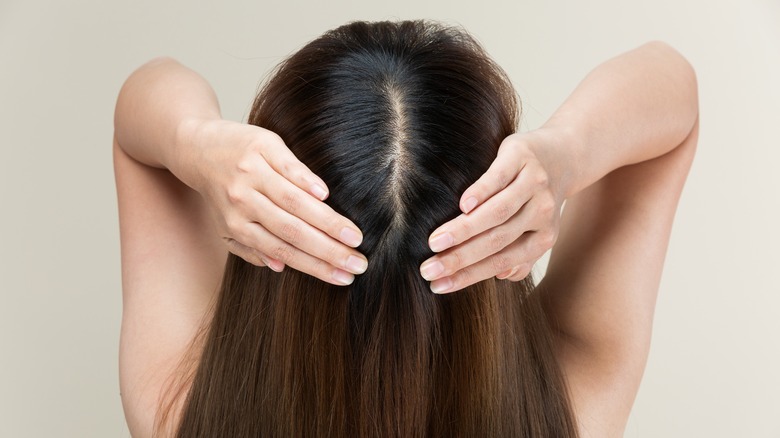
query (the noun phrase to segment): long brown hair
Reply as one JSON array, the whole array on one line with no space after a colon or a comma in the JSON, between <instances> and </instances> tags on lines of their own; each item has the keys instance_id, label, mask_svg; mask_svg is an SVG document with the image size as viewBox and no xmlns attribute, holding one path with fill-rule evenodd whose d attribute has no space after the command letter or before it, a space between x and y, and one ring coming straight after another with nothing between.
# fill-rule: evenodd
<instances>
[{"instance_id":1,"label":"long brown hair","mask_svg":"<svg viewBox=\"0 0 780 438\"><path fill-rule=\"evenodd\" d=\"M574 437L576 432L564 382L552 350L550 331L531 278L515 283L490 279L453 294L435 296L419 273L420 263L432 255L426 238L438 226L458 215L458 196L489 167L502 140L517 128L518 106L509 79L466 32L430 22L353 22L322 35L285 61L257 97L248 121L278 133L300 160L326 181L332 193L327 202L337 211L352 219L365 234L359 250L369 258L369 268L348 287L333 286L289 268L279 274L254 266L230 254L213 317L194 351L200 354L173 391L182 406L178 437Z\"/></svg>"}]
</instances>

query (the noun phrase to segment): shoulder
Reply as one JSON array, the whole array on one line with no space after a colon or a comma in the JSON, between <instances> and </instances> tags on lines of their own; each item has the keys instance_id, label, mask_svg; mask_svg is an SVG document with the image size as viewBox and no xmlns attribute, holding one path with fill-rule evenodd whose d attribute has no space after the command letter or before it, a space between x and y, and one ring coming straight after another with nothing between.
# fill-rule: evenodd
<instances>
[{"instance_id":1,"label":"shoulder","mask_svg":"<svg viewBox=\"0 0 780 438\"><path fill-rule=\"evenodd\" d=\"M120 348L120 387L126 418L133 436L150 436L162 389L177 367L199 329L208 316L210 304L217 291L227 253L214 231L209 212L199 194L182 183L166 170L147 166L130 157L114 142L114 163L119 210L122 269L123 309Z\"/></svg>"}]
</instances>

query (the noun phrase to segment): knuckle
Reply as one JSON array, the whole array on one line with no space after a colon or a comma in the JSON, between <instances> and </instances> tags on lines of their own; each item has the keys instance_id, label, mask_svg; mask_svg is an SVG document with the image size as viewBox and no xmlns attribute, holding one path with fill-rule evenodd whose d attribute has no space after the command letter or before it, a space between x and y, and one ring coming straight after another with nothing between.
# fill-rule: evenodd
<instances>
[{"instance_id":1,"label":"knuckle","mask_svg":"<svg viewBox=\"0 0 780 438\"><path fill-rule=\"evenodd\" d=\"M266 155L266 144L259 139L252 139L246 146L246 150L247 154L253 154L263 161L267 162Z\"/></svg>"},{"instance_id":2,"label":"knuckle","mask_svg":"<svg viewBox=\"0 0 780 438\"><path fill-rule=\"evenodd\" d=\"M313 262L313 264L310 269L311 274L324 281L328 281L332 272L333 268L327 263L318 259Z\"/></svg>"},{"instance_id":3,"label":"knuckle","mask_svg":"<svg viewBox=\"0 0 780 438\"><path fill-rule=\"evenodd\" d=\"M339 238L342 229L347 226L338 215L330 211L320 210L317 216L318 224L311 224L316 228L320 229L335 238ZM319 209L320 205L317 206Z\"/></svg>"},{"instance_id":4,"label":"knuckle","mask_svg":"<svg viewBox=\"0 0 780 438\"><path fill-rule=\"evenodd\" d=\"M271 252L271 256L272 258L281 262L287 265L292 258L293 252L292 248L288 245L284 244L279 244L274 247Z\"/></svg>"},{"instance_id":5,"label":"knuckle","mask_svg":"<svg viewBox=\"0 0 780 438\"><path fill-rule=\"evenodd\" d=\"M455 226L451 228L451 233L456 241L453 243L457 244L459 243L458 239L458 235L467 236L472 236L474 231L474 227L467 218L466 220L458 221L456 218ZM458 229L461 231L458 234Z\"/></svg>"},{"instance_id":6,"label":"knuckle","mask_svg":"<svg viewBox=\"0 0 780 438\"><path fill-rule=\"evenodd\" d=\"M254 142L258 150L264 151L277 146L283 142L280 136L274 132L266 129L262 129L256 137Z\"/></svg>"},{"instance_id":7,"label":"knuckle","mask_svg":"<svg viewBox=\"0 0 780 438\"><path fill-rule=\"evenodd\" d=\"M539 233L538 242L539 248L543 251L550 249L554 244L556 240L556 235L551 231L543 231Z\"/></svg>"},{"instance_id":8,"label":"knuckle","mask_svg":"<svg viewBox=\"0 0 780 438\"><path fill-rule=\"evenodd\" d=\"M265 266L265 264L260 256L256 252L252 251L246 251L238 255L246 261L256 266Z\"/></svg>"},{"instance_id":9,"label":"knuckle","mask_svg":"<svg viewBox=\"0 0 780 438\"><path fill-rule=\"evenodd\" d=\"M502 254L497 254L492 257L491 260L492 267L495 273L499 274L506 271L512 267L512 262L511 258L506 255Z\"/></svg>"},{"instance_id":10,"label":"knuckle","mask_svg":"<svg viewBox=\"0 0 780 438\"><path fill-rule=\"evenodd\" d=\"M346 260L347 256L343 256L341 253L341 249L339 245L335 244L329 244L325 250L323 254L324 260L332 264L337 265L339 260Z\"/></svg>"},{"instance_id":11,"label":"knuckle","mask_svg":"<svg viewBox=\"0 0 780 438\"><path fill-rule=\"evenodd\" d=\"M287 242L293 245L298 245L302 231L300 225L293 223L284 223L280 231L280 237Z\"/></svg>"},{"instance_id":12,"label":"knuckle","mask_svg":"<svg viewBox=\"0 0 780 438\"><path fill-rule=\"evenodd\" d=\"M457 290L461 289L471 283L472 283L473 274L473 270L470 268L464 268L459 271L451 277L453 286L453 290Z\"/></svg>"},{"instance_id":13,"label":"knuckle","mask_svg":"<svg viewBox=\"0 0 780 438\"><path fill-rule=\"evenodd\" d=\"M280 135L273 131L267 130L264 131L265 139L265 143L274 143L278 145L280 144L284 144L284 142Z\"/></svg>"},{"instance_id":14,"label":"knuckle","mask_svg":"<svg viewBox=\"0 0 780 438\"><path fill-rule=\"evenodd\" d=\"M241 226L241 221L239 217L235 215L230 215L225 218L225 225L229 234L236 236L240 234Z\"/></svg>"},{"instance_id":15,"label":"knuckle","mask_svg":"<svg viewBox=\"0 0 780 438\"><path fill-rule=\"evenodd\" d=\"M454 251L447 256L442 258L442 263L445 267L445 273L455 271L462 270L460 271L466 270L465 263L465 257L462 251L458 250Z\"/></svg>"},{"instance_id":16,"label":"knuckle","mask_svg":"<svg viewBox=\"0 0 780 438\"><path fill-rule=\"evenodd\" d=\"M519 140L516 135L510 135L503 140L500 146L500 149L512 149L517 148L522 144Z\"/></svg>"},{"instance_id":17,"label":"knuckle","mask_svg":"<svg viewBox=\"0 0 780 438\"><path fill-rule=\"evenodd\" d=\"M497 229L492 229L489 234L489 246L492 250L497 251L502 249L507 246L508 241L508 237L507 233L501 230Z\"/></svg>"},{"instance_id":18,"label":"knuckle","mask_svg":"<svg viewBox=\"0 0 780 438\"><path fill-rule=\"evenodd\" d=\"M249 262L252 262L252 257L253 251L246 246L235 240L230 239L230 241L228 244L228 251L236 255Z\"/></svg>"},{"instance_id":19,"label":"knuckle","mask_svg":"<svg viewBox=\"0 0 780 438\"><path fill-rule=\"evenodd\" d=\"M228 186L226 190L226 194L229 201L234 204L238 204L242 202L243 198L243 191L240 185L236 183L233 183Z\"/></svg>"},{"instance_id":20,"label":"knuckle","mask_svg":"<svg viewBox=\"0 0 780 438\"><path fill-rule=\"evenodd\" d=\"M295 215L298 210L300 206L300 200L296 194L289 192L285 192L282 196L281 202L284 209L288 212Z\"/></svg>"},{"instance_id":21,"label":"knuckle","mask_svg":"<svg viewBox=\"0 0 780 438\"><path fill-rule=\"evenodd\" d=\"M241 249L241 245L238 244L234 239L226 237L222 237L229 251L232 253L239 255Z\"/></svg>"},{"instance_id":22,"label":"knuckle","mask_svg":"<svg viewBox=\"0 0 780 438\"><path fill-rule=\"evenodd\" d=\"M289 179L293 181L303 181L307 172L306 167L298 162L289 162L285 165L287 165L286 171Z\"/></svg>"},{"instance_id":23,"label":"knuckle","mask_svg":"<svg viewBox=\"0 0 780 438\"><path fill-rule=\"evenodd\" d=\"M549 177L546 171L538 171L535 176L534 180L537 187L547 187L549 184Z\"/></svg>"},{"instance_id":24,"label":"knuckle","mask_svg":"<svg viewBox=\"0 0 780 438\"><path fill-rule=\"evenodd\" d=\"M497 223L503 223L512 216L512 209L510 205L502 203L502 204L496 207L493 212L494 218Z\"/></svg>"},{"instance_id":25,"label":"knuckle","mask_svg":"<svg viewBox=\"0 0 780 438\"><path fill-rule=\"evenodd\" d=\"M282 174L289 179L291 179L289 177L296 175L296 168L295 163L294 163L290 160L284 160L280 165L280 169Z\"/></svg>"},{"instance_id":26,"label":"knuckle","mask_svg":"<svg viewBox=\"0 0 780 438\"><path fill-rule=\"evenodd\" d=\"M497 182L498 182L500 187L505 187L510 184L511 178L511 174L504 169L502 169L497 172L496 177Z\"/></svg>"},{"instance_id":27,"label":"knuckle","mask_svg":"<svg viewBox=\"0 0 780 438\"><path fill-rule=\"evenodd\" d=\"M255 163L252 155L247 154L242 157L237 163L237 169L242 173L252 173L255 169Z\"/></svg>"}]
</instances>

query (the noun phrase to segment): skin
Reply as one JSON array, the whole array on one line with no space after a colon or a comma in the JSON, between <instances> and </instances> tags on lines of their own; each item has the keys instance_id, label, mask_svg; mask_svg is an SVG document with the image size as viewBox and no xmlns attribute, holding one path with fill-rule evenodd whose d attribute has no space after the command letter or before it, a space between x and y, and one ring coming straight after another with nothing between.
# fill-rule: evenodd
<instances>
[{"instance_id":1,"label":"skin","mask_svg":"<svg viewBox=\"0 0 780 438\"><path fill-rule=\"evenodd\" d=\"M555 327L556 349L568 383L581 437L621 437L641 380L649 349L655 303L676 206L695 153L698 129L697 77L688 62L668 45L654 41L595 67L541 129L508 137L500 146L499 155L487 173L463 194L460 204L463 214L431 233L430 246L437 254L420 267L435 293L448 293L493 276L514 280L523 279L540 256L552 247L548 271L537 287ZM120 352L120 383L126 418L133 436L150 436L161 390L204 320L208 320L228 250L255 264L279 271L288 265L334 284L348 284L370 262L354 249L362 238L357 226L322 203L328 188L289 152L281 139L267 130L221 119L214 91L201 77L170 59L155 59L133 73L120 91L115 117L114 161L118 195L122 254L123 312Z\"/></svg>"}]
</instances>

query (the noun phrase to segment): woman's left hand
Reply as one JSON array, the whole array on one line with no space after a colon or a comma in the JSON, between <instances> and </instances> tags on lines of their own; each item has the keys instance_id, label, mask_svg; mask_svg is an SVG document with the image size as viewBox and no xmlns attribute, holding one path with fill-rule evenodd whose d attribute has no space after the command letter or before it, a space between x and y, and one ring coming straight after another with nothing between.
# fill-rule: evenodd
<instances>
[{"instance_id":1,"label":"woman's left hand","mask_svg":"<svg viewBox=\"0 0 780 438\"><path fill-rule=\"evenodd\" d=\"M446 293L459 290L477 282L493 277L518 281L526 277L537 260L552 247L558 236L561 208L564 198L559 171L561 163L552 152L551 136L545 133L533 132L511 135L502 142L495 160L486 173L463 193L460 202L461 215L436 229L429 238L429 247L438 254L421 264L421 275L431 283L431 290L436 293Z\"/></svg>"}]
</instances>

